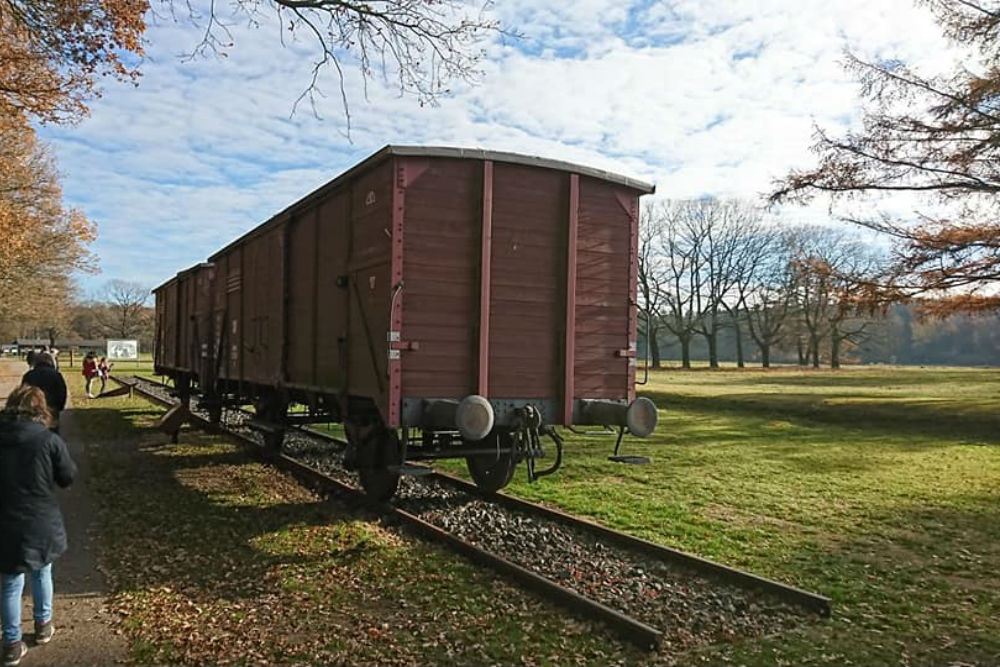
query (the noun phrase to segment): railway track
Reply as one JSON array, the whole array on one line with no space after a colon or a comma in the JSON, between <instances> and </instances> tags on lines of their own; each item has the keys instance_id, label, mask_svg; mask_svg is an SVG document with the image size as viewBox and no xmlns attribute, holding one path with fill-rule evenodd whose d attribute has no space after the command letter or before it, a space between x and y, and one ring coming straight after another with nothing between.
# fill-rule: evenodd
<instances>
[{"instance_id":1,"label":"railway track","mask_svg":"<svg viewBox=\"0 0 1000 667\"><path fill-rule=\"evenodd\" d=\"M588 618L604 623L623 638L646 649L666 645L677 648L696 643L778 632L805 622L808 615L828 616L832 610L828 598L609 529L594 522L504 494L487 494L461 479L437 472L416 478L405 478L396 501L378 508L385 517L420 535L443 543L455 551ZM351 475L339 465L339 450L344 442L310 429L290 429L284 454L267 457L270 462L318 490L362 503L363 493L351 484ZM175 404L160 383L140 377L131 380L113 378L148 399L165 407ZM249 414L235 411L230 413L225 433L260 454L260 439L243 424ZM191 418L198 426L207 427L209 422L195 411Z\"/></svg>"}]
</instances>

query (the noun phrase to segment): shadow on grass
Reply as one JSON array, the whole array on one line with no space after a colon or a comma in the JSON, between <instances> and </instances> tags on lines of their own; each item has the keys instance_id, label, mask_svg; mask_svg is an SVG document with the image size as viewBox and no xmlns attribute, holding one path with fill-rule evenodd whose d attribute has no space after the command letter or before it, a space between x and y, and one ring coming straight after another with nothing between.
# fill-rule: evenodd
<instances>
[{"instance_id":1,"label":"shadow on grass","mask_svg":"<svg viewBox=\"0 0 1000 667\"><path fill-rule=\"evenodd\" d=\"M163 413L155 410L98 408L79 410L77 420L90 445L91 487L101 511L104 548L112 592L163 590L195 590L198 596L228 599L256 597L266 590L267 573L277 567L329 559L330 553L307 555L301 552L273 552L255 545L256 540L291 527L335 526L355 520L347 508L328 501L318 501L293 482L289 482L290 496L300 500L285 503L282 494L261 496L262 481L268 476L281 475L233 445L199 432L183 431L180 445L169 444L165 435L139 427L133 420ZM344 557L349 559L363 557L363 548Z\"/></svg>"},{"instance_id":2,"label":"shadow on grass","mask_svg":"<svg viewBox=\"0 0 1000 667\"><path fill-rule=\"evenodd\" d=\"M807 393L736 393L723 396L694 396L661 391L646 391L642 394L652 399L659 409L684 411L709 415L739 415L761 419L790 420L891 434L915 436L936 435L946 437L949 441L966 440L1000 443L1000 416L982 411L964 410L965 404L949 399L920 401L890 402L881 396L866 397L857 393L838 395L819 395Z\"/></svg>"}]
</instances>

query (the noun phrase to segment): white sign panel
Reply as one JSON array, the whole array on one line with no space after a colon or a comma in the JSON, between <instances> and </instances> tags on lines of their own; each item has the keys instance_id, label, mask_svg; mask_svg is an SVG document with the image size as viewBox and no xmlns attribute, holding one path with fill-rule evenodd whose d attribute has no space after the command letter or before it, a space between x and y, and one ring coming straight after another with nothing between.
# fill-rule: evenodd
<instances>
[{"instance_id":1,"label":"white sign panel","mask_svg":"<svg viewBox=\"0 0 1000 667\"><path fill-rule=\"evenodd\" d=\"M138 340L107 340L107 356L109 360L138 360Z\"/></svg>"}]
</instances>

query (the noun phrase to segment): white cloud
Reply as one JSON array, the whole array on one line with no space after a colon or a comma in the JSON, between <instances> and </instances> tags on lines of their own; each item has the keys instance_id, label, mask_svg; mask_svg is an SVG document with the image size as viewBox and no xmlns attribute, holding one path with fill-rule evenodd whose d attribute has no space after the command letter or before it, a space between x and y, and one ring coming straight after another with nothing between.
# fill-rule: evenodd
<instances>
[{"instance_id":1,"label":"white cloud","mask_svg":"<svg viewBox=\"0 0 1000 667\"><path fill-rule=\"evenodd\" d=\"M306 40L281 47L273 24L254 29L234 28L236 44L227 57L182 62L177 55L191 50L200 38L199 28L163 21L148 30L149 54L139 88L110 84L87 120L76 127L43 129L59 157L67 198L99 223L102 276L84 278L87 287L118 277L154 284L194 263L387 143L473 146L542 155L616 171L657 183L661 196L756 196L792 165L809 165L813 123L838 132L859 119L857 89L839 65L846 46L870 57L896 57L929 68L951 60L930 17L907 0L843 0L836 2L776 0L742 3L719 0L682 0L669 3L587 0L570 4L509 0L495 9L503 22L524 34L521 41L500 40L488 46L484 80L478 87L456 86L456 93L437 107L419 107L389 84L369 82L367 102L358 76L351 70L346 84L351 101L353 143L346 142L337 81L331 74L321 79L320 121L303 106L291 117L292 104L307 84L314 53ZM806 213L822 216L821 206Z\"/></svg>"}]
</instances>

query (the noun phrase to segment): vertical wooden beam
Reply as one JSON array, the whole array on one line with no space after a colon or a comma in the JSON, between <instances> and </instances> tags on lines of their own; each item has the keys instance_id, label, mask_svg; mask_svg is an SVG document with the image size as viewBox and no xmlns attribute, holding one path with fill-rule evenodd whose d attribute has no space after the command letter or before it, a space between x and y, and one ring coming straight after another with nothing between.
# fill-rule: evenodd
<instances>
[{"instance_id":1,"label":"vertical wooden beam","mask_svg":"<svg viewBox=\"0 0 1000 667\"><path fill-rule=\"evenodd\" d=\"M487 160L483 164L483 177L482 200L480 280L478 362L478 371L477 394L488 397L489 387L489 348L491 285L492 222L493 186L493 161Z\"/></svg>"},{"instance_id":2,"label":"vertical wooden beam","mask_svg":"<svg viewBox=\"0 0 1000 667\"><path fill-rule=\"evenodd\" d=\"M576 299L577 255L577 244L579 209L579 174L570 174L566 264L566 296L564 361L563 424L572 425L575 376Z\"/></svg>"},{"instance_id":3,"label":"vertical wooden beam","mask_svg":"<svg viewBox=\"0 0 1000 667\"><path fill-rule=\"evenodd\" d=\"M246 277L245 270L246 266L245 255L247 244L243 243L238 246L239 258L239 271L240 279L239 302L239 320L238 324L239 334L237 342L238 346L238 359L239 395L245 396L244 390L245 372L245 353L246 349L245 338L247 334L246 309Z\"/></svg>"},{"instance_id":4,"label":"vertical wooden beam","mask_svg":"<svg viewBox=\"0 0 1000 667\"><path fill-rule=\"evenodd\" d=\"M281 278L280 319L279 335L280 337L278 379L279 386L284 385L289 379L288 365L289 361L290 345L289 336L290 302L292 297L291 284L291 249L293 226L299 226L299 217L291 216L284 221L279 239L281 269L280 274Z\"/></svg>"},{"instance_id":5,"label":"vertical wooden beam","mask_svg":"<svg viewBox=\"0 0 1000 667\"><path fill-rule=\"evenodd\" d=\"M403 275L405 192L407 181L407 166L405 158L396 156L395 161L395 170L392 194L390 283L387 287L390 293L389 331L402 336L403 303L404 295L402 291ZM401 426L401 368L401 350L392 350L387 340L384 347L388 352L388 426L393 429Z\"/></svg>"},{"instance_id":6,"label":"vertical wooden beam","mask_svg":"<svg viewBox=\"0 0 1000 667\"><path fill-rule=\"evenodd\" d=\"M312 278L313 299L312 318L312 340L313 346L311 358L311 366L312 370L311 381L314 386L319 386L320 382L319 375L319 357L320 353L319 332L319 316L322 305L320 298L321 291L319 274L320 254L320 230L321 220L320 215L321 205L316 205L314 209L313 224L313 258L314 264ZM327 285L323 291L337 291L333 285Z\"/></svg>"}]
</instances>

